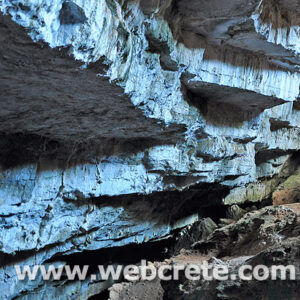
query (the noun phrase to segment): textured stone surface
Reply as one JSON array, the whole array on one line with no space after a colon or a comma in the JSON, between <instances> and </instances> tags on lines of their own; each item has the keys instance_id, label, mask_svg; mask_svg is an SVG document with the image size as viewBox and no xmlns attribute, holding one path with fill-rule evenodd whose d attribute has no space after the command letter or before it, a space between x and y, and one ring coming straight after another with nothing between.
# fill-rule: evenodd
<instances>
[{"instance_id":1,"label":"textured stone surface","mask_svg":"<svg viewBox=\"0 0 300 300\"><path fill-rule=\"evenodd\" d=\"M239 230L235 231L238 235L234 239L234 247L229 247L224 251L217 243L215 249L218 254L218 258L210 258L212 253L209 253L207 258L210 264L217 266L224 265L228 266L231 274L236 274L238 267L244 264L255 266L259 264L265 265L269 267L273 265L294 265L296 269L296 281L276 281L268 280L259 282L255 280L250 281L232 280L215 282L217 281L187 281L183 283L181 290L174 293L175 289L169 290L170 296L173 294L173 299L180 299L184 294L184 299L240 299L242 296L245 300L254 298L258 299L284 297L288 299L298 299L299 271L300 267L299 256L299 204L286 207L284 206L273 208L265 208L261 211L253 212L249 219L245 217L234 224L217 230L207 239L213 241L217 236L220 240L220 244L231 239L226 232L231 231L232 228L241 226ZM247 230L248 226L256 219L257 229ZM201 251L195 255L199 265L204 254ZM272 215L277 221L277 226L274 226ZM186 259L186 264L190 260L187 254ZM181 258L175 259L180 262ZM275 239L282 239L276 242ZM255 243L257 247L255 250L254 245ZM280 278L279 274L276 275Z\"/></svg>"},{"instance_id":2,"label":"textured stone surface","mask_svg":"<svg viewBox=\"0 0 300 300\"><path fill-rule=\"evenodd\" d=\"M128 283L118 284L112 285L114 286L110 288L109 296L108 300L118 300L127 299L131 297L135 297L137 299L154 300L158 300L163 299L163 296L164 292L159 281L157 280L155 281L149 282L148 284L142 283Z\"/></svg>"},{"instance_id":3,"label":"textured stone surface","mask_svg":"<svg viewBox=\"0 0 300 300\"><path fill-rule=\"evenodd\" d=\"M70 1L65 1L62 5L62 7L60 13L60 22L61 24L72 25L80 23L84 23L86 21L86 17L84 12L82 8L75 4L74 2Z\"/></svg>"},{"instance_id":4,"label":"textured stone surface","mask_svg":"<svg viewBox=\"0 0 300 300\"><path fill-rule=\"evenodd\" d=\"M238 268L244 265L256 266L262 264L268 267L281 265L285 266L294 265L296 272L295 280L280 280L281 274L277 272L277 280L242 280L238 279L234 280L207 280L199 279L189 280L184 276L184 272L180 273L179 280L173 281L156 281L155 283L141 282L130 283L126 282L115 284L110 288L110 300L126 299L137 296L137 299L143 299L150 291L156 299L188 300L209 299L247 299L275 299L282 298L294 300L299 298L299 279L300 263L299 259L300 207L298 203L286 206L268 207L249 213L235 223L216 229L208 236L201 237L201 228L199 232L200 241L193 246L199 250L185 250L191 246L186 239L185 249L181 249L180 253L162 261L157 261L148 263L156 267L166 265L170 267L196 265L200 267L205 263L211 267L228 267L229 275L238 274ZM190 228L189 233L195 233L195 228ZM143 285L141 291L136 290ZM164 291L161 295L161 286Z\"/></svg>"},{"instance_id":5,"label":"textured stone surface","mask_svg":"<svg viewBox=\"0 0 300 300\"><path fill-rule=\"evenodd\" d=\"M299 169L296 173L291 176L285 181L276 188L272 195L273 204L276 205L288 204L292 203L296 203L300 202L300 186Z\"/></svg>"},{"instance_id":6,"label":"textured stone surface","mask_svg":"<svg viewBox=\"0 0 300 300\"><path fill-rule=\"evenodd\" d=\"M281 236L285 230L292 230L297 222L297 215L293 210L283 207L267 207L260 211L256 211L245 214L241 219L234 223L219 229L216 229L208 238L194 244L194 249L198 249L202 252L210 253L211 256L218 257L234 256L241 252L245 256L250 256L280 242Z\"/></svg>"},{"instance_id":7,"label":"textured stone surface","mask_svg":"<svg viewBox=\"0 0 300 300\"><path fill-rule=\"evenodd\" d=\"M26 135L33 134L56 141L62 141L70 148L77 144L83 143L98 142L116 139L121 140L149 140L156 144L161 137L161 142L172 142L176 142L180 137L181 127L165 129L154 120L144 117L141 111L136 110L128 98L123 94L123 90L115 85L109 83L108 79L96 75L105 73L105 68L100 62L90 65L88 69L82 69L82 63L76 61L68 55L66 49L51 49L43 43L35 43L27 36L25 31L10 20L8 16L1 15L1 44L0 48L1 54L1 93L0 132L8 135L17 133ZM1 148L1 152L6 150Z\"/></svg>"},{"instance_id":8,"label":"textured stone surface","mask_svg":"<svg viewBox=\"0 0 300 300\"><path fill-rule=\"evenodd\" d=\"M298 163L292 155L300 149L299 71L299 6L297 1L229 1L170 1L79 0L69 1L19 0L15 1L1 0L0 9L5 15L0 18L1 43L0 48L1 77L0 148L0 241L3 287L1 296L9 299L27 290L35 290L37 286L17 281L13 269L13 261L18 260L25 264L42 263L59 253L63 255L78 252L148 242L167 237L176 229L190 225L198 220L199 206L215 202L227 204L261 201L271 196L276 187L295 171Z\"/></svg>"}]
</instances>

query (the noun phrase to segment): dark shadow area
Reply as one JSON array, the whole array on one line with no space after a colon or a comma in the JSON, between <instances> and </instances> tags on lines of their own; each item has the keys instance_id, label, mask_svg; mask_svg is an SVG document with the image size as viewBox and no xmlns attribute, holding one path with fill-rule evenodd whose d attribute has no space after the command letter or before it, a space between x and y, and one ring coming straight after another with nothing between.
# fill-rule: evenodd
<instances>
[{"instance_id":1,"label":"dark shadow area","mask_svg":"<svg viewBox=\"0 0 300 300\"><path fill-rule=\"evenodd\" d=\"M182 191L174 191L156 192L149 195L138 195L138 201L136 194L129 195L113 196L114 197L104 196L93 199L80 199L80 194L78 199L74 201L74 200L65 199L63 200L76 206L84 206L91 204L100 208L108 206L117 208L120 207L124 207L131 214L131 218L140 222L153 220L158 224L173 224L180 220L193 214L197 214L201 217L205 217L211 212L210 208L216 206L222 205L222 200L229 193L230 189L217 183L212 184L204 183L191 186ZM179 179L174 176L175 181Z\"/></svg>"},{"instance_id":2,"label":"dark shadow area","mask_svg":"<svg viewBox=\"0 0 300 300\"><path fill-rule=\"evenodd\" d=\"M90 300L105 300L109 299L109 292L110 291L106 290L104 291L99 294L93 296L87 299Z\"/></svg>"},{"instance_id":3,"label":"dark shadow area","mask_svg":"<svg viewBox=\"0 0 300 300\"><path fill-rule=\"evenodd\" d=\"M300 97L298 97L298 99L294 102L293 103L293 109L296 110L300 110Z\"/></svg>"},{"instance_id":4,"label":"dark shadow area","mask_svg":"<svg viewBox=\"0 0 300 300\"><path fill-rule=\"evenodd\" d=\"M26 251L19 252L17 255L13 255L4 253L0 253L0 267L3 267L20 262L30 257L36 253L36 251L30 250Z\"/></svg>"},{"instance_id":5,"label":"dark shadow area","mask_svg":"<svg viewBox=\"0 0 300 300\"><path fill-rule=\"evenodd\" d=\"M11 135L0 134L0 157L1 167L5 169L16 167L25 164L29 163L33 163L37 161L42 153L46 152L50 154L56 152L59 146L57 142L49 140L40 136L36 135L13 134Z\"/></svg>"},{"instance_id":6,"label":"dark shadow area","mask_svg":"<svg viewBox=\"0 0 300 300\"><path fill-rule=\"evenodd\" d=\"M281 119L270 118L270 129L271 131L275 131L280 130L285 128L286 129L291 129L294 127L292 126L291 126L289 121L279 120Z\"/></svg>"},{"instance_id":7,"label":"dark shadow area","mask_svg":"<svg viewBox=\"0 0 300 300\"><path fill-rule=\"evenodd\" d=\"M20 27L7 16L0 14L0 140L0 155L2 159L12 149L7 159L4 158L6 167L32 162L36 159L44 146L51 157L56 157L55 149L61 149L69 154L76 148L77 152L93 152L93 147L98 148L95 152L107 153L114 147L114 152L121 152L136 151L153 145L177 143L184 135L185 127L181 125L164 126L157 120L144 117L142 110L136 109L122 88L113 83L106 77L107 67L101 59L96 63L90 64L87 68L82 67L82 63L70 56L68 48L52 49L43 42L33 42L24 28ZM24 155L24 162L21 158L14 158L15 150ZM119 145L124 145L124 149L116 149Z\"/></svg>"},{"instance_id":8,"label":"dark shadow area","mask_svg":"<svg viewBox=\"0 0 300 300\"><path fill-rule=\"evenodd\" d=\"M170 50L169 46L167 42L163 42L158 39L149 33L147 33L146 36L149 45L147 51L151 53L159 54L160 56L160 64L163 70L170 71L178 71L178 64L173 60L172 59L170 55Z\"/></svg>"},{"instance_id":9,"label":"dark shadow area","mask_svg":"<svg viewBox=\"0 0 300 300\"><path fill-rule=\"evenodd\" d=\"M244 90L220 85L201 82L188 81L191 77L186 75L182 77L182 88L186 99L189 104L197 108L205 119L207 123L217 126L240 127L244 121L249 121L255 118L266 109L285 103L284 101L278 98L261 95L254 92Z\"/></svg>"},{"instance_id":10,"label":"dark shadow area","mask_svg":"<svg viewBox=\"0 0 300 300\"><path fill-rule=\"evenodd\" d=\"M57 261L62 261L66 262L66 264L71 266L78 265L82 266L86 265L90 265L91 267L89 271L92 273L97 271L97 265L102 265L106 266L110 264L122 265L137 264L144 259L150 261L163 260L167 258L167 252L165 251L169 246L171 242L170 240L161 240L163 241L142 244L136 245L131 245L120 247L106 249L102 249L93 251L85 251L81 253L78 253L65 256L56 256L46 262L49 263Z\"/></svg>"},{"instance_id":11,"label":"dark shadow area","mask_svg":"<svg viewBox=\"0 0 300 300\"><path fill-rule=\"evenodd\" d=\"M255 162L257 166L258 166L263 163L273 159L275 159L281 156L291 154L295 152L296 151L287 151L276 149L273 149L269 150L261 150L256 153L255 158Z\"/></svg>"},{"instance_id":12,"label":"dark shadow area","mask_svg":"<svg viewBox=\"0 0 300 300\"><path fill-rule=\"evenodd\" d=\"M116 138L102 137L77 141L69 140L58 140L35 134L20 133L6 134L0 132L0 166L4 169L8 169L36 163L41 159L46 159L50 161L60 161L62 168L67 166L81 164L109 156L118 155L128 155L137 153L151 147L162 145L174 145L183 141L185 129L184 125L180 129L176 126L170 125L167 130L169 132L161 136L141 137ZM54 166L49 166L50 170Z\"/></svg>"}]
</instances>

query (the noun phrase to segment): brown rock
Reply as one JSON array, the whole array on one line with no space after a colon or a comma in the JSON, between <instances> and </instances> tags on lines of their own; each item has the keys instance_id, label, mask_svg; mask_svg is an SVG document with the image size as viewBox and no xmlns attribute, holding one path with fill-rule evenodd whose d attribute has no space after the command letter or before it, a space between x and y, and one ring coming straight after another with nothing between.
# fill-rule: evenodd
<instances>
[{"instance_id":1,"label":"brown rock","mask_svg":"<svg viewBox=\"0 0 300 300\"><path fill-rule=\"evenodd\" d=\"M273 194L272 198L273 202L273 205L278 205L294 203L300 202L300 171L297 172L297 173L291 176L277 188Z\"/></svg>"}]
</instances>

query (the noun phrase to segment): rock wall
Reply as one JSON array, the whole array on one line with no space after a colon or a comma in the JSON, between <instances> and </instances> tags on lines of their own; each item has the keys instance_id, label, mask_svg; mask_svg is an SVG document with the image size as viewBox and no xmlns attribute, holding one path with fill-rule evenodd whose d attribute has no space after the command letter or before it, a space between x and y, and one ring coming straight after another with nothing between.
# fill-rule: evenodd
<instances>
[{"instance_id":1,"label":"rock wall","mask_svg":"<svg viewBox=\"0 0 300 300\"><path fill-rule=\"evenodd\" d=\"M167 237L177 229L198 221L201 208L206 205L257 202L269 198L278 185L294 172L298 165L295 155L300 148L299 64L300 10L297 1L251 1L232 1L228 4L223 1L170 1L81 0L67 1L21 0L15 1L1 0L0 4L1 16L1 95L1 116L0 225L0 236L2 297L10 299L38 287L40 282L30 283L17 281L12 262L19 261L23 264L41 264L58 255L150 242Z\"/></svg>"}]
</instances>

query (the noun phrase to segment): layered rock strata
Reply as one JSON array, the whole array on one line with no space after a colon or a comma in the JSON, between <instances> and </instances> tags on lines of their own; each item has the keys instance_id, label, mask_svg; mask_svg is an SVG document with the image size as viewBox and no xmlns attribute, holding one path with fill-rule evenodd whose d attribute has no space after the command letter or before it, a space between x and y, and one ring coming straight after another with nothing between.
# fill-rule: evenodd
<instances>
[{"instance_id":1,"label":"layered rock strata","mask_svg":"<svg viewBox=\"0 0 300 300\"><path fill-rule=\"evenodd\" d=\"M39 288L40 282L30 284L17 281L12 265L17 260L24 264L40 264L56 256L79 252L155 241L170 236L174 231L198 220L203 205L244 203L261 201L271 196L276 187L297 169L298 163L294 155L300 148L299 64L300 12L298 1L229 1L157 1L93 0L85 1L1 0L0 4L1 14L1 90L0 131L1 135L0 212L0 236L2 297L9 299Z\"/></svg>"}]
</instances>

